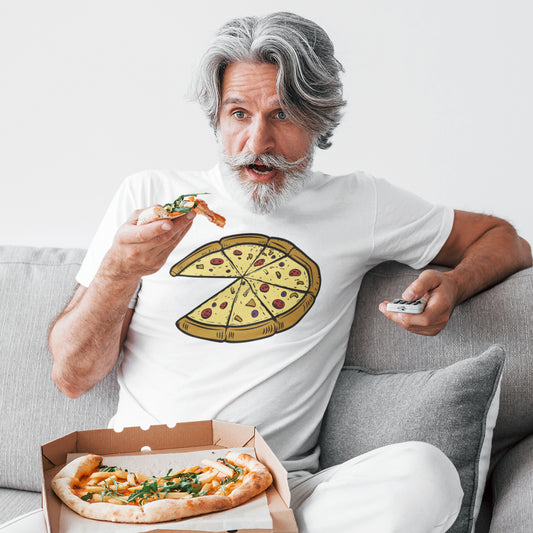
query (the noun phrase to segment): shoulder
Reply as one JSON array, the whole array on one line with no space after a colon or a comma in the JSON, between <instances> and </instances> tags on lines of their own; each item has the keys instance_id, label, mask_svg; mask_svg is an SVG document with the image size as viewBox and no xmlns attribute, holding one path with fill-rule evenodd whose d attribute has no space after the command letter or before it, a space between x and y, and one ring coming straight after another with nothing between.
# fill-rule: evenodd
<instances>
[{"instance_id":1,"label":"shoulder","mask_svg":"<svg viewBox=\"0 0 533 533\"><path fill-rule=\"evenodd\" d=\"M371 194L373 196L376 190L378 180L372 175L367 172L361 170L357 170L349 173L337 175L329 174L319 171L314 171L311 176L310 181L310 188L315 190L321 194L325 194L346 195L356 194L358 196Z\"/></svg>"}]
</instances>

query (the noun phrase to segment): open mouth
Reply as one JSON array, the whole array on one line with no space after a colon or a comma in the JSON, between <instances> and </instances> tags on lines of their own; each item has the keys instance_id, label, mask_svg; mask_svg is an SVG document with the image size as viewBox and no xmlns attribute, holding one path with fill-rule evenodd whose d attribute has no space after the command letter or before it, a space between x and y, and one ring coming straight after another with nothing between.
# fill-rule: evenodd
<instances>
[{"instance_id":1,"label":"open mouth","mask_svg":"<svg viewBox=\"0 0 533 533\"><path fill-rule=\"evenodd\" d=\"M276 170L275 168L260 164L252 164L247 167L255 173L261 175L266 175Z\"/></svg>"}]
</instances>

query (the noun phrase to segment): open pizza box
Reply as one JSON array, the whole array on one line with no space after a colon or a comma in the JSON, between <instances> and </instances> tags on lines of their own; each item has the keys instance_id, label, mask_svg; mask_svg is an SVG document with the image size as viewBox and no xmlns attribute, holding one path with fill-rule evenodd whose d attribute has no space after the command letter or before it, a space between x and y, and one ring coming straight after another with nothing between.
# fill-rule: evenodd
<instances>
[{"instance_id":1,"label":"open pizza box","mask_svg":"<svg viewBox=\"0 0 533 533\"><path fill-rule=\"evenodd\" d=\"M156 461L168 454L180 453L187 454L205 450L247 449L269 468L274 481L264 494L257 497L262 498L269 524L265 529L265 521L258 527L248 525L240 529L229 526L232 518L227 518L222 529L216 529L217 532L230 530L235 533L297 533L297 526L290 505L290 492L287 479L287 473L275 455L254 427L213 420L182 423L170 428L165 425L152 426L146 430L136 427L125 428L120 432L110 429L78 431L41 446L43 478L43 505L48 533L65 533L65 513L71 512L57 497L51 488L51 479L73 456L92 453L106 457L112 456L125 457L150 455L150 460ZM113 531L121 532L130 530L135 533L166 533L170 532L189 533L214 533L215 521L208 527L197 521L193 527L192 517L177 523L143 524L114 524L75 516L76 520L85 521L87 530L95 533ZM222 513L214 513L204 517L212 517ZM230 511L241 510L237 508Z\"/></svg>"}]
</instances>

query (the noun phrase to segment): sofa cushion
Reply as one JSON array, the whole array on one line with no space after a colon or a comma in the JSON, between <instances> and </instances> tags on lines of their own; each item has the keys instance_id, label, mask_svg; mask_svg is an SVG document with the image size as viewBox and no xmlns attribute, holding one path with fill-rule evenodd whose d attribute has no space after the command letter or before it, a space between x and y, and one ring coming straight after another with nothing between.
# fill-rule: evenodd
<instances>
[{"instance_id":1,"label":"sofa cushion","mask_svg":"<svg viewBox=\"0 0 533 533\"><path fill-rule=\"evenodd\" d=\"M466 533L471 531L481 502L490 460L490 448L498 410L499 388L505 357L503 349L498 346L493 346L481 355L460 361L442 369L406 372L376 372L357 367L344 367L336 386L323 423L320 440L321 450L321 467L328 467L387 444L413 440L428 442L440 448L453 462L459 473L464 493L462 507L456 523L449 531Z\"/></svg>"},{"instance_id":2,"label":"sofa cushion","mask_svg":"<svg viewBox=\"0 0 533 533\"><path fill-rule=\"evenodd\" d=\"M85 252L83 250L0 246L0 293L2 300L0 307L0 405L2 409L0 420L0 487L37 491L41 489L40 445L78 429L104 428L115 410L117 395L116 374L112 374L79 400L71 400L61 394L50 378L52 357L47 348L47 338L50 325L71 297L76 285L74 278Z\"/></svg>"},{"instance_id":3,"label":"sofa cushion","mask_svg":"<svg viewBox=\"0 0 533 533\"><path fill-rule=\"evenodd\" d=\"M509 450L498 463L493 472L493 496L494 506L492 514L491 531L496 532L530 533L533 527L533 436L529 436Z\"/></svg>"},{"instance_id":4,"label":"sofa cushion","mask_svg":"<svg viewBox=\"0 0 533 533\"><path fill-rule=\"evenodd\" d=\"M0 500L2 504L0 507L0 530L2 525L2 524L27 513L41 508L41 493L11 489L0 488Z\"/></svg>"},{"instance_id":5,"label":"sofa cushion","mask_svg":"<svg viewBox=\"0 0 533 533\"><path fill-rule=\"evenodd\" d=\"M506 353L506 360L502 383L499 416L494 434L492 464L496 464L508 448L533 432L533 359L532 355L533 337L533 268L518 272L490 289L475 296L456 307L449 322L443 331L432 338L410 333L384 317L377 308L381 301L398 297L422 272L395 262L388 262L379 265L366 274L359 293L354 321L347 350L346 365L383 370L407 371L442 367L468 357L476 356L492 344L502 345ZM431 266L439 270L447 269Z\"/></svg>"}]
</instances>

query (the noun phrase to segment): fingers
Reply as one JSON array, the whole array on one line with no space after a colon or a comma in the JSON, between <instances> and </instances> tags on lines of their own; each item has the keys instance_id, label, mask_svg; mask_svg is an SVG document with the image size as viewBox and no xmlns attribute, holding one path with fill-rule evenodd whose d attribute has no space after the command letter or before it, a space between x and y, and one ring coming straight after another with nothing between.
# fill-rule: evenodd
<instances>
[{"instance_id":1,"label":"fingers","mask_svg":"<svg viewBox=\"0 0 533 533\"><path fill-rule=\"evenodd\" d=\"M388 301L381 302L378 309L390 320L398 324L406 330L417 334L433 336L439 333L447 324L455 306L456 288L446 273L432 270L426 270L403 292L402 299L412 301L423 297L427 302L424 312L419 314L413 314L390 312L386 309Z\"/></svg>"},{"instance_id":2,"label":"fingers","mask_svg":"<svg viewBox=\"0 0 533 533\"><path fill-rule=\"evenodd\" d=\"M414 282L410 284L402 294L402 299L409 301L413 301L428 295L429 292L439 286L442 280L440 272L432 270L424 270Z\"/></svg>"},{"instance_id":3,"label":"fingers","mask_svg":"<svg viewBox=\"0 0 533 533\"><path fill-rule=\"evenodd\" d=\"M419 314L410 314L406 313L390 312L386 310L386 305L390 302L386 301L379 304L379 309L385 317L399 325L407 331L422 335L433 336L439 333L446 325L449 317L439 312L434 314L429 307L429 301L424 312Z\"/></svg>"},{"instance_id":4,"label":"fingers","mask_svg":"<svg viewBox=\"0 0 533 533\"><path fill-rule=\"evenodd\" d=\"M155 247L175 240L176 237L181 240L190 227L196 214L193 210L183 216L173 219L165 219L156 221L141 225L137 225L136 222L140 210L134 212L121 229L120 235L121 241L125 244L136 244L149 243Z\"/></svg>"},{"instance_id":5,"label":"fingers","mask_svg":"<svg viewBox=\"0 0 533 533\"><path fill-rule=\"evenodd\" d=\"M130 277L138 279L143 276L155 273L163 266L170 254L190 229L195 215L192 211L183 216L173 219L160 220L141 225L135 224L140 211L135 211L130 217L118 230L112 247L108 253L108 263L110 272L122 278Z\"/></svg>"}]
</instances>

